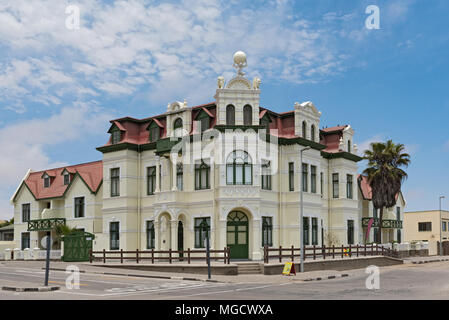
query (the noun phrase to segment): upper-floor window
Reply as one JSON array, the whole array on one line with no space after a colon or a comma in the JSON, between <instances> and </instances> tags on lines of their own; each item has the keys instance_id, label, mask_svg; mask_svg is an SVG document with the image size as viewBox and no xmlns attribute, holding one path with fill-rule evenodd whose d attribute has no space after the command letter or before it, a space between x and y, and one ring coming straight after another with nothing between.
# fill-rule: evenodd
<instances>
[{"instance_id":1,"label":"upper-floor window","mask_svg":"<svg viewBox=\"0 0 449 320\"><path fill-rule=\"evenodd\" d=\"M115 197L120 195L120 168L114 168L110 170L111 190L111 197Z\"/></svg>"},{"instance_id":2,"label":"upper-floor window","mask_svg":"<svg viewBox=\"0 0 449 320\"><path fill-rule=\"evenodd\" d=\"M117 144L121 139L121 132L118 128L114 128L111 133L111 144Z\"/></svg>"},{"instance_id":3,"label":"upper-floor window","mask_svg":"<svg viewBox=\"0 0 449 320\"><path fill-rule=\"evenodd\" d=\"M324 176L323 172L320 172L320 192L323 197L324 193L324 187L323 189L324 183Z\"/></svg>"},{"instance_id":4,"label":"upper-floor window","mask_svg":"<svg viewBox=\"0 0 449 320\"><path fill-rule=\"evenodd\" d=\"M150 142L154 142L158 140L160 137L160 130L161 130L158 124L154 121L150 124L149 129L149 140Z\"/></svg>"},{"instance_id":5,"label":"upper-floor window","mask_svg":"<svg viewBox=\"0 0 449 320\"><path fill-rule=\"evenodd\" d=\"M376 208L375 208L373 204L373 218L377 218L377 212L378 212Z\"/></svg>"},{"instance_id":6,"label":"upper-floor window","mask_svg":"<svg viewBox=\"0 0 449 320\"><path fill-rule=\"evenodd\" d=\"M226 108L226 125L235 125L235 107L232 105L228 105Z\"/></svg>"},{"instance_id":7,"label":"upper-floor window","mask_svg":"<svg viewBox=\"0 0 449 320\"><path fill-rule=\"evenodd\" d=\"M210 118L208 114L203 110L202 109L196 118L196 122L197 120L199 123L201 133L202 132L203 132L208 129L209 129L210 125Z\"/></svg>"},{"instance_id":8,"label":"upper-floor window","mask_svg":"<svg viewBox=\"0 0 449 320\"><path fill-rule=\"evenodd\" d=\"M83 197L78 197L74 199L75 205L75 218L85 217L83 216L85 216L84 211L85 213L85 198Z\"/></svg>"},{"instance_id":9,"label":"upper-floor window","mask_svg":"<svg viewBox=\"0 0 449 320\"><path fill-rule=\"evenodd\" d=\"M198 190L205 189L209 189L210 187L209 180L210 170L210 166L205 163L202 160L200 164L195 164L195 189Z\"/></svg>"},{"instance_id":10,"label":"upper-floor window","mask_svg":"<svg viewBox=\"0 0 449 320\"><path fill-rule=\"evenodd\" d=\"M177 166L176 177L177 189L180 191L184 190L183 189L183 165L182 163L178 163Z\"/></svg>"},{"instance_id":11,"label":"upper-floor window","mask_svg":"<svg viewBox=\"0 0 449 320\"><path fill-rule=\"evenodd\" d=\"M208 236L209 238L210 226L210 217L206 217L208 218L195 218L194 221L195 225L194 229L195 237L195 248L204 248L205 246L205 240Z\"/></svg>"},{"instance_id":12,"label":"upper-floor window","mask_svg":"<svg viewBox=\"0 0 449 320\"><path fill-rule=\"evenodd\" d=\"M353 197L353 176L348 174L347 177L347 197L348 199L352 199Z\"/></svg>"},{"instance_id":13,"label":"upper-floor window","mask_svg":"<svg viewBox=\"0 0 449 320\"><path fill-rule=\"evenodd\" d=\"M266 161L266 162L262 164L261 181L262 179L262 189L266 190L270 190L272 189L271 184L272 175L271 174L270 162L268 161Z\"/></svg>"},{"instance_id":14,"label":"upper-floor window","mask_svg":"<svg viewBox=\"0 0 449 320\"><path fill-rule=\"evenodd\" d=\"M240 150L236 150L229 155L227 159L227 185L252 185L252 164L251 159L247 152Z\"/></svg>"},{"instance_id":15,"label":"upper-floor window","mask_svg":"<svg viewBox=\"0 0 449 320\"><path fill-rule=\"evenodd\" d=\"M30 219L30 204L28 203L26 204L22 204L22 222L28 222Z\"/></svg>"},{"instance_id":16,"label":"upper-floor window","mask_svg":"<svg viewBox=\"0 0 449 320\"><path fill-rule=\"evenodd\" d=\"M245 105L243 109L244 126L245 125L252 125L252 107L249 105Z\"/></svg>"},{"instance_id":17,"label":"upper-floor window","mask_svg":"<svg viewBox=\"0 0 449 320\"><path fill-rule=\"evenodd\" d=\"M46 188L50 187L50 181L51 183L50 178L49 176L45 176L44 179L44 188Z\"/></svg>"},{"instance_id":18,"label":"upper-floor window","mask_svg":"<svg viewBox=\"0 0 449 320\"><path fill-rule=\"evenodd\" d=\"M177 118L174 122L173 129L175 138L176 137L181 137L183 134L183 123L181 118Z\"/></svg>"},{"instance_id":19,"label":"upper-floor window","mask_svg":"<svg viewBox=\"0 0 449 320\"><path fill-rule=\"evenodd\" d=\"M316 193L316 187L317 177L317 173L316 166L311 165L311 191L312 193Z\"/></svg>"},{"instance_id":20,"label":"upper-floor window","mask_svg":"<svg viewBox=\"0 0 449 320\"><path fill-rule=\"evenodd\" d=\"M306 121L303 121L302 124L302 136L305 140L307 137L307 126Z\"/></svg>"},{"instance_id":21,"label":"upper-floor window","mask_svg":"<svg viewBox=\"0 0 449 320\"><path fill-rule=\"evenodd\" d=\"M70 182L70 174L67 173L63 175L64 183L64 185L68 185Z\"/></svg>"},{"instance_id":22,"label":"upper-floor window","mask_svg":"<svg viewBox=\"0 0 449 320\"><path fill-rule=\"evenodd\" d=\"M289 191L294 191L294 164L293 162L289 162Z\"/></svg>"},{"instance_id":23,"label":"upper-floor window","mask_svg":"<svg viewBox=\"0 0 449 320\"><path fill-rule=\"evenodd\" d=\"M339 198L339 174L337 173L333 173L332 176L332 182L333 194L333 198Z\"/></svg>"},{"instance_id":24,"label":"upper-floor window","mask_svg":"<svg viewBox=\"0 0 449 320\"><path fill-rule=\"evenodd\" d=\"M432 231L432 223L430 222L419 222L418 225L418 231Z\"/></svg>"},{"instance_id":25,"label":"upper-floor window","mask_svg":"<svg viewBox=\"0 0 449 320\"><path fill-rule=\"evenodd\" d=\"M307 192L308 190L308 165L304 163L302 165L302 190L303 192Z\"/></svg>"},{"instance_id":26,"label":"upper-floor window","mask_svg":"<svg viewBox=\"0 0 449 320\"><path fill-rule=\"evenodd\" d=\"M152 166L147 168L147 195L153 195L155 191L156 185L156 166Z\"/></svg>"},{"instance_id":27,"label":"upper-floor window","mask_svg":"<svg viewBox=\"0 0 449 320\"><path fill-rule=\"evenodd\" d=\"M315 125L312 125L311 128L311 140L314 141L315 141L315 136L316 132L315 134L316 128L315 130Z\"/></svg>"}]
</instances>

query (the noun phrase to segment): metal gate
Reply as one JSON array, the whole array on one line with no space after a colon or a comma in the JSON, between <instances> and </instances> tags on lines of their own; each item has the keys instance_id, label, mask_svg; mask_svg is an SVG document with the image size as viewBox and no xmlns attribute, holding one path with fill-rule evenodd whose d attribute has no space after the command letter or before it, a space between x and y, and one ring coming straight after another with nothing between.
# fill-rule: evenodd
<instances>
[{"instance_id":1,"label":"metal gate","mask_svg":"<svg viewBox=\"0 0 449 320\"><path fill-rule=\"evenodd\" d=\"M74 262L89 261L89 256L90 250L92 250L94 235L90 233L82 231L76 231L62 237L62 241L64 242L64 252L62 260L66 262Z\"/></svg>"}]
</instances>

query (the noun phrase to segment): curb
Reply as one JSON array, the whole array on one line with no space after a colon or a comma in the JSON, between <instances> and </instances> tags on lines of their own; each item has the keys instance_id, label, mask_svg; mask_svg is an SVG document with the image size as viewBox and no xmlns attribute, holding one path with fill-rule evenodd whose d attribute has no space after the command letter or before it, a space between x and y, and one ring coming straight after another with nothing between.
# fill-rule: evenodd
<instances>
[{"instance_id":1,"label":"curb","mask_svg":"<svg viewBox=\"0 0 449 320\"><path fill-rule=\"evenodd\" d=\"M24 292L47 292L59 290L60 288L59 286L43 287L24 288L20 287L11 287L5 286L1 289L5 291Z\"/></svg>"},{"instance_id":2,"label":"curb","mask_svg":"<svg viewBox=\"0 0 449 320\"><path fill-rule=\"evenodd\" d=\"M427 263L438 262L449 261L449 259L439 259L435 260L431 260L417 261L412 261L413 264L420 264Z\"/></svg>"},{"instance_id":3,"label":"curb","mask_svg":"<svg viewBox=\"0 0 449 320\"><path fill-rule=\"evenodd\" d=\"M331 279L342 278L350 276L347 274L340 274L338 275L334 275L325 277L321 277L305 279L302 281L317 281Z\"/></svg>"},{"instance_id":4,"label":"curb","mask_svg":"<svg viewBox=\"0 0 449 320\"><path fill-rule=\"evenodd\" d=\"M208 279L192 278L188 277L166 276L153 275L133 274L116 273L110 272L99 272L97 271L87 272L84 270L80 270L79 273L94 274L113 275L117 276L138 277L147 278L168 279L175 280L192 281L213 282L217 283L220 281L216 280ZM57 271L66 271L65 269L57 268L50 268L50 270ZM41 268L44 269L46 268Z\"/></svg>"}]
</instances>

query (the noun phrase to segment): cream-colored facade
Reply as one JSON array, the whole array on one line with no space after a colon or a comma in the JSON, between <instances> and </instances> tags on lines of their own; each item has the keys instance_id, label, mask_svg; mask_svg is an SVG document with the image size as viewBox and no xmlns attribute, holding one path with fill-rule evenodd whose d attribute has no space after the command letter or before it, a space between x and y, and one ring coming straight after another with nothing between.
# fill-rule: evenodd
<instances>
[{"instance_id":1,"label":"cream-colored facade","mask_svg":"<svg viewBox=\"0 0 449 320\"><path fill-rule=\"evenodd\" d=\"M118 141L110 140L107 145L97 148L103 153L102 184L94 194L82 179L76 177L62 198L36 200L27 187L18 188L13 200L15 211L15 238L20 244L21 234L26 231L27 224L21 222L22 204L31 203L31 219L66 217L67 224L95 234L94 250L145 250L151 248L162 250L193 249L204 246L204 236L198 223L206 219L210 232L210 244L213 249L233 248L241 253L238 258L257 260L263 259L263 245L288 247L300 245L299 228L305 227L306 245L365 243L365 230L362 226L362 218L371 217L371 202L361 195L357 180L358 160L354 138L354 130L349 126L319 131L321 114L311 102L295 103L290 114L277 114L259 106L260 80L256 78L251 82L240 73L225 85L224 79L219 76L214 104L190 108L185 103L177 102L168 105L167 112L162 115L140 120L125 118L112 121L111 134L115 130L121 132ZM85 197L85 218L74 218L74 198ZM160 126L161 137L156 141L148 141L148 128L155 124ZM299 222L300 192L303 176L307 185L303 193L304 220ZM202 131L198 128L202 112L214 124ZM40 246L41 232L31 232L31 247ZM230 104L236 109L234 123L229 126L227 109ZM331 148L324 136L336 134L336 147ZM387 241L397 240L395 231L384 230ZM265 175L270 175L270 187L261 185ZM202 188L197 185L203 174L208 181ZM265 127L261 121L269 112L269 124ZM237 212L244 222L231 221ZM402 214L405 203L401 197L398 203ZM203 162L207 164L205 171L195 169ZM389 210L384 218L389 217L396 219L395 213ZM242 155L246 158L242 163L232 158ZM175 128L176 119L182 119L182 127ZM240 173L245 176L246 185L240 184ZM269 162L269 174L261 170ZM156 172L151 178L148 173L153 166ZM310 148L303 152L302 165L300 161L300 150ZM117 178L112 178L112 172L119 174ZM182 163L182 176L178 171ZM111 227L118 227L117 233Z\"/></svg>"},{"instance_id":2,"label":"cream-colored facade","mask_svg":"<svg viewBox=\"0 0 449 320\"><path fill-rule=\"evenodd\" d=\"M420 211L406 212L404 218L405 240L407 242L427 241L432 242L440 241L440 234L443 241L444 241L449 239L449 211L442 210L440 219L440 210L431 210L429 211ZM440 223L441 220L441 227L439 227Z\"/></svg>"}]
</instances>

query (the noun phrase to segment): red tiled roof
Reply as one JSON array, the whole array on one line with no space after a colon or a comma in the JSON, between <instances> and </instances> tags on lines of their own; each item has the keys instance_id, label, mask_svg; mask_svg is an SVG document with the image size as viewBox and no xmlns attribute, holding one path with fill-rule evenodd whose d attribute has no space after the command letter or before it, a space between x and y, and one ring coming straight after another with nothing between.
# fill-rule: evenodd
<instances>
[{"instance_id":1,"label":"red tiled roof","mask_svg":"<svg viewBox=\"0 0 449 320\"><path fill-rule=\"evenodd\" d=\"M346 125L342 126L338 126L327 128L321 129L321 134L322 132L320 143L327 146L326 147L323 151L325 152L332 153L334 153L341 152L340 147L340 139L343 135L343 130L348 126Z\"/></svg>"},{"instance_id":2,"label":"red tiled roof","mask_svg":"<svg viewBox=\"0 0 449 320\"><path fill-rule=\"evenodd\" d=\"M103 165L102 161L97 161L53 169L45 170L46 171L31 172L24 182L28 187L36 199L43 199L63 196L67 189L72 184L64 185L63 177L61 174L65 169L70 172L75 174L74 178L78 174L88 186L92 192L97 192L103 178ZM51 182L50 187L44 188L42 176L43 172L46 172L50 175L55 177Z\"/></svg>"}]
</instances>

